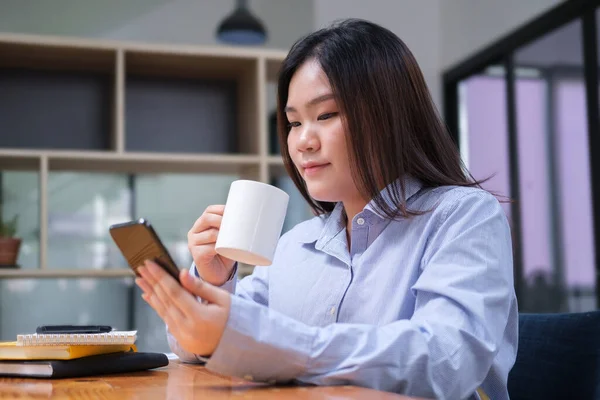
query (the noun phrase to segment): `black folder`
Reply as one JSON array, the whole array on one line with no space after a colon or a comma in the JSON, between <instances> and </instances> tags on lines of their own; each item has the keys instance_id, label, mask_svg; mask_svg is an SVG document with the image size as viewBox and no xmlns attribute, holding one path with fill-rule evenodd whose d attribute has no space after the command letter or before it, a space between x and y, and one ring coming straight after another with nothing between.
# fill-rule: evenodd
<instances>
[{"instance_id":1,"label":"black folder","mask_svg":"<svg viewBox=\"0 0 600 400\"><path fill-rule=\"evenodd\" d=\"M89 356L70 360L47 360L25 361L0 361L0 376L30 377L39 378L67 378L141 371L167 366L169 361L166 355L162 353L127 352Z\"/></svg>"}]
</instances>

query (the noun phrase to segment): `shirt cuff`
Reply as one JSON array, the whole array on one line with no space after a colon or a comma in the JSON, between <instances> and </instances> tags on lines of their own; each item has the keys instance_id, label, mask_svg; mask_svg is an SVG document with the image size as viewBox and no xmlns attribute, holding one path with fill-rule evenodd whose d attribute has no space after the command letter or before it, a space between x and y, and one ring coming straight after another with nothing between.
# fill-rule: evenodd
<instances>
[{"instance_id":1,"label":"shirt cuff","mask_svg":"<svg viewBox=\"0 0 600 400\"><path fill-rule=\"evenodd\" d=\"M304 373L310 356L312 343L317 332L316 328L310 327L264 306L241 298L237 296L231 296L231 305L229 318L225 330L215 351L206 365L209 370L226 375L241 377L247 380L288 382Z\"/></svg>"},{"instance_id":2,"label":"shirt cuff","mask_svg":"<svg viewBox=\"0 0 600 400\"><path fill-rule=\"evenodd\" d=\"M230 275L228 279L224 284L219 287L233 294L235 291L237 280L238 263L235 262ZM203 279L199 275L195 263L192 263L190 271L196 278Z\"/></svg>"},{"instance_id":3,"label":"shirt cuff","mask_svg":"<svg viewBox=\"0 0 600 400\"><path fill-rule=\"evenodd\" d=\"M200 363L204 364L208 361L208 357L199 356L195 354L188 352L180 347L178 342L172 335L169 330L168 326L166 326L167 339L169 346L173 353L175 353L182 362L189 363L196 363L200 362Z\"/></svg>"}]
</instances>

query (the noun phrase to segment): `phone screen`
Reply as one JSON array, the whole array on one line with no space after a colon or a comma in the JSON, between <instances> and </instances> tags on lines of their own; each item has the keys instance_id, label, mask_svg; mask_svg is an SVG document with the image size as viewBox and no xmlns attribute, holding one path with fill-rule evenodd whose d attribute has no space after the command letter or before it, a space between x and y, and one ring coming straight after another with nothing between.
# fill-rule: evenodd
<instances>
[{"instance_id":1,"label":"phone screen","mask_svg":"<svg viewBox=\"0 0 600 400\"><path fill-rule=\"evenodd\" d=\"M173 261L165 247L148 221L142 219L121 224L112 225L109 229L111 236L130 266L138 276L137 268L143 265L146 260L153 260L178 281L179 281L179 269Z\"/></svg>"}]
</instances>

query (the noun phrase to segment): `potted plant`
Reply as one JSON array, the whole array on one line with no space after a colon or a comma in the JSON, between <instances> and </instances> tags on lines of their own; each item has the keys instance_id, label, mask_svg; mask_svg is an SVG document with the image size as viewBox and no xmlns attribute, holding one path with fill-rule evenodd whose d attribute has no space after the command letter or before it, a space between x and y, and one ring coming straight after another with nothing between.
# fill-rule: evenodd
<instances>
[{"instance_id":1,"label":"potted plant","mask_svg":"<svg viewBox=\"0 0 600 400\"><path fill-rule=\"evenodd\" d=\"M18 215L15 215L11 220L5 220L2 215L0 205L0 267L15 267L17 260L21 243L21 239L16 237Z\"/></svg>"}]
</instances>

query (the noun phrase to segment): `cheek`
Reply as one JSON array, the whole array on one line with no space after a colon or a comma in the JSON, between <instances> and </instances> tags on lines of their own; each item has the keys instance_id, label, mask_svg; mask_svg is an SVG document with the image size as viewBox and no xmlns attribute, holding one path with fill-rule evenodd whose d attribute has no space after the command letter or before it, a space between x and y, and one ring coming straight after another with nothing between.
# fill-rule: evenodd
<instances>
[{"instance_id":1,"label":"cheek","mask_svg":"<svg viewBox=\"0 0 600 400\"><path fill-rule=\"evenodd\" d=\"M296 146L294 138L290 135L289 135L287 140L287 144L288 152L294 164L297 164L298 154L296 150Z\"/></svg>"},{"instance_id":2,"label":"cheek","mask_svg":"<svg viewBox=\"0 0 600 400\"><path fill-rule=\"evenodd\" d=\"M349 164L349 159L347 151L346 136L343 128L340 123L340 126L333 130L329 136L327 146L330 150L332 156L336 159L338 163L345 166Z\"/></svg>"},{"instance_id":3,"label":"cheek","mask_svg":"<svg viewBox=\"0 0 600 400\"><path fill-rule=\"evenodd\" d=\"M295 146L294 141L291 135L288 135L287 142L287 148L290 155L292 155L294 152Z\"/></svg>"}]
</instances>

